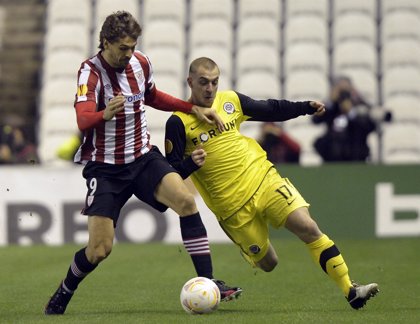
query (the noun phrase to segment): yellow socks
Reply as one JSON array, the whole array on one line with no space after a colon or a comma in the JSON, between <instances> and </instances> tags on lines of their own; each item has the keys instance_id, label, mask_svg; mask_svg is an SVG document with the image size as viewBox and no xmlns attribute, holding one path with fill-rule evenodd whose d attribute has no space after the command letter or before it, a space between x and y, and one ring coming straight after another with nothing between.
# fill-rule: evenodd
<instances>
[{"instance_id":1,"label":"yellow socks","mask_svg":"<svg viewBox=\"0 0 420 324\"><path fill-rule=\"evenodd\" d=\"M345 296L347 296L352 285L348 273L348 269L346 264L341 254L338 249L335 245L333 241L329 239L327 235L324 234L317 240L311 243L307 244L311 255L314 261L321 266L321 267L328 276L332 278L343 292Z\"/></svg>"}]
</instances>

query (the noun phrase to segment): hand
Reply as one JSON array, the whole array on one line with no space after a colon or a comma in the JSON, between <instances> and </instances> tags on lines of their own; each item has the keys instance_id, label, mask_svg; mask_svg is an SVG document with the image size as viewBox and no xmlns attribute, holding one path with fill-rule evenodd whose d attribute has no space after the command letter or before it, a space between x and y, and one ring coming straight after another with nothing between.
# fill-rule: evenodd
<instances>
[{"instance_id":1,"label":"hand","mask_svg":"<svg viewBox=\"0 0 420 324\"><path fill-rule=\"evenodd\" d=\"M218 128L220 132L224 132L224 127L222 119L220 117L213 108L203 107L198 106L194 105L192 108L192 113L194 113L197 117L200 120L210 124L213 125L215 124Z\"/></svg>"},{"instance_id":2,"label":"hand","mask_svg":"<svg viewBox=\"0 0 420 324\"><path fill-rule=\"evenodd\" d=\"M115 115L123 110L124 110L124 104L125 100L124 96L120 93L109 101L107 106L103 112L103 119L107 121L112 119Z\"/></svg>"},{"instance_id":3,"label":"hand","mask_svg":"<svg viewBox=\"0 0 420 324\"><path fill-rule=\"evenodd\" d=\"M197 166L201 167L204 165L207 154L205 150L203 149L203 145L201 144L199 145L198 145L196 149L192 152L191 157L193 161Z\"/></svg>"},{"instance_id":4,"label":"hand","mask_svg":"<svg viewBox=\"0 0 420 324\"><path fill-rule=\"evenodd\" d=\"M325 112L325 106L322 102L316 101L311 101L310 103L311 107L312 107L316 110L314 114L314 115L319 116L323 115Z\"/></svg>"}]
</instances>

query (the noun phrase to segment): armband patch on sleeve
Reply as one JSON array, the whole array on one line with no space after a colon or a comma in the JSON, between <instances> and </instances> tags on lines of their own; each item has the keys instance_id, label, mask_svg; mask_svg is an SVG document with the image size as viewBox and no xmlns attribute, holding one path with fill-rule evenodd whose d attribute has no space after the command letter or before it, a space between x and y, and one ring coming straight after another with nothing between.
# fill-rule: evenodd
<instances>
[{"instance_id":1,"label":"armband patch on sleeve","mask_svg":"<svg viewBox=\"0 0 420 324\"><path fill-rule=\"evenodd\" d=\"M77 96L86 96L87 92L88 92L88 88L86 84L81 84L83 85L79 85L77 89Z\"/></svg>"},{"instance_id":2,"label":"armband patch on sleeve","mask_svg":"<svg viewBox=\"0 0 420 324\"><path fill-rule=\"evenodd\" d=\"M165 150L166 154L170 154L172 152L173 148L173 144L169 139L165 139Z\"/></svg>"}]
</instances>

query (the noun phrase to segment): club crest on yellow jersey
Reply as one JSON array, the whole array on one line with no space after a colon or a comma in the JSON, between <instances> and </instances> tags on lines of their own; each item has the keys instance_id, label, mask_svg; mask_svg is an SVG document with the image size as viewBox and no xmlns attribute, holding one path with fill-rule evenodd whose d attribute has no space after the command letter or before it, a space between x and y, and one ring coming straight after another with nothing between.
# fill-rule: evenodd
<instances>
[{"instance_id":1,"label":"club crest on yellow jersey","mask_svg":"<svg viewBox=\"0 0 420 324\"><path fill-rule=\"evenodd\" d=\"M223 109L227 114L231 114L235 112L235 106L230 102L226 102L225 104L224 102Z\"/></svg>"}]
</instances>

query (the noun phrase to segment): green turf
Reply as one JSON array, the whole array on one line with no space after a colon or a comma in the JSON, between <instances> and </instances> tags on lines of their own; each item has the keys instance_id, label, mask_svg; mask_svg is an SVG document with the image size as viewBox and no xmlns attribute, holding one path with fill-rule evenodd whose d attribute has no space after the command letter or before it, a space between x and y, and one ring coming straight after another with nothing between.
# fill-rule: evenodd
<instances>
[{"instance_id":1,"label":"green turf","mask_svg":"<svg viewBox=\"0 0 420 324\"><path fill-rule=\"evenodd\" d=\"M336 286L311 260L303 244L296 240L283 239L273 242L279 254L279 266L272 273L264 273L251 268L241 258L236 248L229 244L212 246L215 276L228 282L243 287L244 293L240 300L221 304L217 312L207 315L188 315L182 309L179 302L179 292L182 284L194 275L192 264L181 245L145 244L140 245L116 244L111 257L82 283L70 304L65 315L48 317L42 314L44 305L65 273L77 246L49 247L42 246L0 248L0 323L202 323L420 323L420 268L419 239L359 240L355 241L347 240L337 242L348 264L352 278L363 283L375 281L380 284L380 293L364 309L357 311L351 309Z\"/></svg>"}]
</instances>

